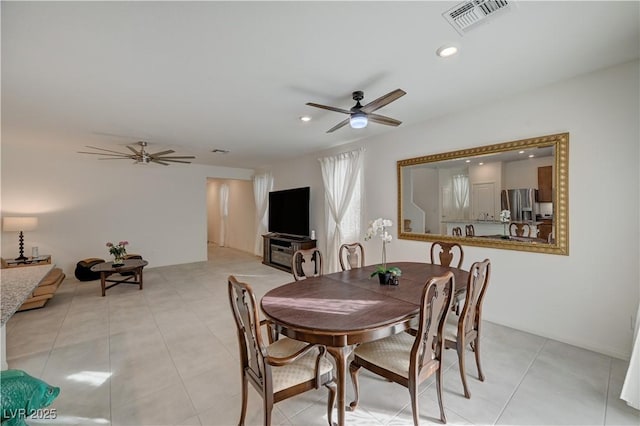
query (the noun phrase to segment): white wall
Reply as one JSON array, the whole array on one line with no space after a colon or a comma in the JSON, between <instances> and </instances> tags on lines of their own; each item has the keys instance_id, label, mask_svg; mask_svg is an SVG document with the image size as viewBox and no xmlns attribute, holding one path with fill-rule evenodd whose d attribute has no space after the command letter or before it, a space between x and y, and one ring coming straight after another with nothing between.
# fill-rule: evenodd
<instances>
[{"instance_id":1,"label":"white wall","mask_svg":"<svg viewBox=\"0 0 640 426\"><path fill-rule=\"evenodd\" d=\"M207 260L206 178L211 177L250 179L252 170L196 165L134 165L129 161L98 161L97 157L75 153L82 148L83 142L75 149L53 138L12 134L2 129L2 216L24 214L39 217L39 228L25 234L25 253L30 254L32 245L37 245L41 254L52 254L54 262L72 277L76 262L87 257L111 258L104 243L125 240L130 241L129 252L142 254L152 267ZM17 234L2 232L2 257L17 257Z\"/></svg>"},{"instance_id":2,"label":"white wall","mask_svg":"<svg viewBox=\"0 0 640 426\"><path fill-rule=\"evenodd\" d=\"M385 135L298 159L272 168L277 186L311 184L315 199L322 189L317 156L365 146L365 218L382 217L396 219L396 160L562 132L570 132L569 165L569 190L570 256L562 256L465 246L465 264L488 257L492 260L493 271L484 308L484 319L622 358L629 358L632 336L630 317L636 313L639 301L640 276L638 267L640 233L638 220L640 187L639 162L640 71L637 61L579 77L504 100L447 116L418 125L391 129ZM395 240L387 247L389 260L425 261L429 243ZM369 241L366 245L368 263L380 262L380 241ZM312 216L315 223L322 222L323 210L318 202L314 202Z\"/></svg>"},{"instance_id":3,"label":"white wall","mask_svg":"<svg viewBox=\"0 0 640 426\"><path fill-rule=\"evenodd\" d=\"M503 180L502 189L537 188L538 188L538 167L553 166L554 161L554 157L541 157L503 163ZM552 182L552 185L555 189L555 182Z\"/></svg>"},{"instance_id":4,"label":"white wall","mask_svg":"<svg viewBox=\"0 0 640 426\"><path fill-rule=\"evenodd\" d=\"M227 227L226 231L225 246L253 254L256 231L255 217L256 211L253 193L253 182L249 180L209 179L207 180L208 240L217 244L220 243L221 222L220 207L220 186L226 183L229 187Z\"/></svg>"}]
</instances>

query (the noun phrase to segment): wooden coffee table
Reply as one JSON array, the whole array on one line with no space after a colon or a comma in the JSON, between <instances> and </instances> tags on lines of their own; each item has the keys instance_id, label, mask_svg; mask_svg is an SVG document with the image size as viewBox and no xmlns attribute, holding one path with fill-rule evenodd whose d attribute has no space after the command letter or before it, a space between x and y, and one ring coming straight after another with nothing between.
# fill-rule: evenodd
<instances>
[{"instance_id":1,"label":"wooden coffee table","mask_svg":"<svg viewBox=\"0 0 640 426\"><path fill-rule=\"evenodd\" d=\"M135 284L139 285L139 289L143 290L143 270L144 266L148 265L148 262L142 259L130 259L124 260L124 264L120 266L114 266L112 262L106 262L100 263L91 267L91 271L100 273L101 279L102 296L104 297L107 289L123 283L126 284ZM133 272L133 275L123 276L119 279L109 279L107 278L113 274L119 274L123 272ZM113 283L107 287L106 282Z\"/></svg>"}]
</instances>

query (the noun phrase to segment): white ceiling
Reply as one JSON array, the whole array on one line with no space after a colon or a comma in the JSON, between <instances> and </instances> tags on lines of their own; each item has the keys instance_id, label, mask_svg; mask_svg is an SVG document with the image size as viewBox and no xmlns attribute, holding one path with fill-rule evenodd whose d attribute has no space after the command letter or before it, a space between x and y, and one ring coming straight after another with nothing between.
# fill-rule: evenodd
<instances>
[{"instance_id":1,"label":"white ceiling","mask_svg":"<svg viewBox=\"0 0 640 426\"><path fill-rule=\"evenodd\" d=\"M441 15L457 2L1 2L2 21L2 131L29 131L66 132L69 143L62 148L75 152L87 144L125 151L124 145L142 139L150 141L150 152L171 148L183 155L197 155L196 163L254 168L261 167L310 152L398 129L373 123L358 131L347 126L331 134L324 133L347 116L306 106L307 101L349 109L353 104L351 91L364 90L363 104L399 87L408 94L376 112L404 121L403 127L598 69L640 57L639 3L603 1L573 2L517 2L515 8L460 36ZM452 41L461 48L458 56L446 59L435 57L437 47ZM212 154L214 148L231 150L230 154ZM303 114L314 117L308 124L298 120Z\"/></svg>"}]
</instances>

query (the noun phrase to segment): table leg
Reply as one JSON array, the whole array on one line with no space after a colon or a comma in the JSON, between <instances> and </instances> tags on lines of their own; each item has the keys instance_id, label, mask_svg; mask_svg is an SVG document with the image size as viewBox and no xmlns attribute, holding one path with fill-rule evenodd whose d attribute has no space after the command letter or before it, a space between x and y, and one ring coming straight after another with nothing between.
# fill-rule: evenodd
<instances>
[{"instance_id":1,"label":"table leg","mask_svg":"<svg viewBox=\"0 0 640 426\"><path fill-rule=\"evenodd\" d=\"M139 280L139 290L142 290L143 288L143 267L140 267L139 270L138 274Z\"/></svg>"},{"instance_id":2,"label":"table leg","mask_svg":"<svg viewBox=\"0 0 640 426\"><path fill-rule=\"evenodd\" d=\"M338 426L343 426L345 423L345 409L346 403L345 399L346 395L346 378L348 358L354 348L353 346L345 346L343 347L327 347L327 351L334 357L336 363L337 373L336 371L338 392L337 400L338 422Z\"/></svg>"},{"instance_id":3,"label":"table leg","mask_svg":"<svg viewBox=\"0 0 640 426\"><path fill-rule=\"evenodd\" d=\"M102 296L103 298L106 294L106 283L107 273L105 272L101 272L101 284Z\"/></svg>"}]
</instances>

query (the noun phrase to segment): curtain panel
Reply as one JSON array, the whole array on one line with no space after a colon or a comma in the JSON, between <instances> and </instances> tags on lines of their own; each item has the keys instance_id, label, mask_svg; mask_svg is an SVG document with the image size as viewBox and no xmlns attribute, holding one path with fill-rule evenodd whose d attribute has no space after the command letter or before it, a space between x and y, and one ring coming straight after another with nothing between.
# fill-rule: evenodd
<instances>
[{"instance_id":1,"label":"curtain panel","mask_svg":"<svg viewBox=\"0 0 640 426\"><path fill-rule=\"evenodd\" d=\"M257 230L254 249L254 254L258 256L263 256L263 240L262 235L268 232L268 194L273 188L273 177L271 173L264 173L253 177L254 198L256 207L256 216L255 221Z\"/></svg>"},{"instance_id":2,"label":"curtain panel","mask_svg":"<svg viewBox=\"0 0 640 426\"><path fill-rule=\"evenodd\" d=\"M330 273L338 270L338 249L343 242L343 218L350 205L356 184L360 182L359 178L362 172L364 148L328 157L319 158L325 192L325 199L329 214L326 221L327 235L325 252L326 272Z\"/></svg>"}]
</instances>

